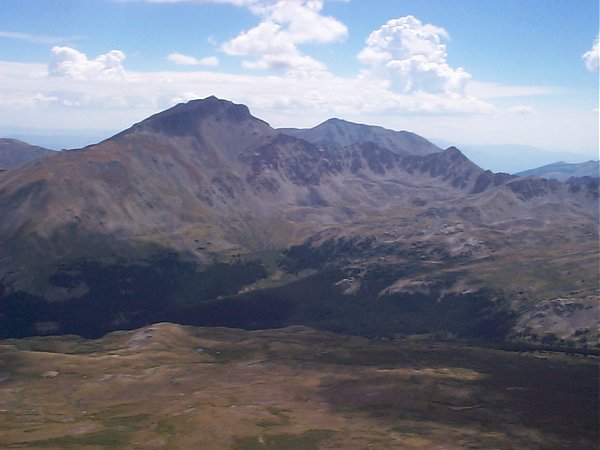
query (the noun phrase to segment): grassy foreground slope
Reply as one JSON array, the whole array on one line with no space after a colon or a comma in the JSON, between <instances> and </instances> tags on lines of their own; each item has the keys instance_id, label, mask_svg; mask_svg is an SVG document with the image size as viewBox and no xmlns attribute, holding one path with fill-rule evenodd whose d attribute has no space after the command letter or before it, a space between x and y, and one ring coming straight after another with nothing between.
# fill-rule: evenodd
<instances>
[{"instance_id":1,"label":"grassy foreground slope","mask_svg":"<svg viewBox=\"0 0 600 450\"><path fill-rule=\"evenodd\" d=\"M331 448L355 449L492 448L594 448L598 435L598 359L557 354L519 353L419 340L379 341L333 334L299 326L267 331L248 331L220 328L198 328L162 323L132 331L112 333L94 341L71 336L0 340L0 448L73 449L139 448L144 449L190 448L247 450L256 449L308 449Z\"/></svg>"}]
</instances>

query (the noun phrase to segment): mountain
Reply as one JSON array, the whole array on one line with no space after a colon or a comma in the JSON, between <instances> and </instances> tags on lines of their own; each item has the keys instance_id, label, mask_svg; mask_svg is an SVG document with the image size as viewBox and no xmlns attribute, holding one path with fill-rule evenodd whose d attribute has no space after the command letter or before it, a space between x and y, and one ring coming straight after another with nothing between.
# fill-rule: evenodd
<instances>
[{"instance_id":1,"label":"mountain","mask_svg":"<svg viewBox=\"0 0 600 450\"><path fill-rule=\"evenodd\" d=\"M439 152L442 150L422 137L407 131L394 131L377 126L358 124L335 118L332 118L313 128L307 129L284 128L277 130L285 134L303 139L320 147L333 148L345 147L350 145L370 142L399 154L415 154L422 155Z\"/></svg>"},{"instance_id":2,"label":"mountain","mask_svg":"<svg viewBox=\"0 0 600 450\"><path fill-rule=\"evenodd\" d=\"M130 328L160 321L254 329L303 324L322 329L374 336L438 333L470 339L560 342L560 338L587 346L598 333L593 323L597 306L598 185L565 183L537 178L521 178L482 170L455 148L425 154L370 140L331 149L281 132L251 115L247 107L211 97L182 104L157 114L96 145L57 153L0 174L0 331L7 336L64 332L96 337L114 329Z\"/></svg>"},{"instance_id":3,"label":"mountain","mask_svg":"<svg viewBox=\"0 0 600 450\"><path fill-rule=\"evenodd\" d=\"M591 160L583 163L571 164L562 161L517 173L516 176L536 176L542 178L552 179L562 181L566 181L572 177L583 177L600 178L600 161L595 161Z\"/></svg>"},{"instance_id":4,"label":"mountain","mask_svg":"<svg viewBox=\"0 0 600 450\"><path fill-rule=\"evenodd\" d=\"M0 171L11 169L18 166L33 160L52 153L52 150L37 146L30 145L24 142L15 139L5 138L0 138Z\"/></svg>"}]
</instances>

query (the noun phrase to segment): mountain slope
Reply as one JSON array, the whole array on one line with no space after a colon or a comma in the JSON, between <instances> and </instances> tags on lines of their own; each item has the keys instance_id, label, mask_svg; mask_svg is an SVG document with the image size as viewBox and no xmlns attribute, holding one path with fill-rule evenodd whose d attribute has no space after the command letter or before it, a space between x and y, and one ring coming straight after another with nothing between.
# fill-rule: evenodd
<instances>
[{"instance_id":1,"label":"mountain slope","mask_svg":"<svg viewBox=\"0 0 600 450\"><path fill-rule=\"evenodd\" d=\"M598 188L590 183L565 184L550 180L515 177L481 170L454 147L421 156L368 141L337 148L325 148L280 132L250 114L247 107L212 97L179 105L155 115L98 144L83 149L60 152L0 174L0 324L8 335L53 332L99 335L109 330L164 320L201 324L257 328L303 323L322 328L370 335L442 331L472 338L503 339L516 331L527 337L526 325L511 332L516 316L554 295L570 295L574 302L585 306L594 285ZM564 337L582 336L583 324L578 329L564 328Z\"/></svg>"},{"instance_id":2,"label":"mountain slope","mask_svg":"<svg viewBox=\"0 0 600 450\"><path fill-rule=\"evenodd\" d=\"M5 138L0 138L0 171L7 170L18 166L30 161L52 153L54 151L41 147L31 145L15 139Z\"/></svg>"},{"instance_id":3,"label":"mountain slope","mask_svg":"<svg viewBox=\"0 0 600 450\"><path fill-rule=\"evenodd\" d=\"M335 118L332 118L310 129L285 128L277 130L285 134L303 139L320 147L337 148L362 143L371 142L400 154L413 154L422 155L442 151L438 147L420 136L407 131L394 131L377 126L358 124Z\"/></svg>"}]
</instances>

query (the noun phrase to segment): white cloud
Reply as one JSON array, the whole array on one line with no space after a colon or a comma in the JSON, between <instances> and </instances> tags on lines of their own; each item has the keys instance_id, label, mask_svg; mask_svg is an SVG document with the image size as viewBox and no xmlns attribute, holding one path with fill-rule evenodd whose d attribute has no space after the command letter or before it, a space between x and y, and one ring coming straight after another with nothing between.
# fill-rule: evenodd
<instances>
[{"instance_id":1,"label":"white cloud","mask_svg":"<svg viewBox=\"0 0 600 450\"><path fill-rule=\"evenodd\" d=\"M531 107L523 105L517 105L508 109L508 112L513 114L526 115L534 114L536 111Z\"/></svg>"},{"instance_id":2,"label":"white cloud","mask_svg":"<svg viewBox=\"0 0 600 450\"><path fill-rule=\"evenodd\" d=\"M286 35L296 44L312 42L321 43L329 43L338 41L346 37L348 31L346 26L333 17L325 16L320 14L323 7L323 0L279 0L267 6L254 5L251 9L257 12L263 16L268 20L286 27Z\"/></svg>"},{"instance_id":3,"label":"white cloud","mask_svg":"<svg viewBox=\"0 0 600 450\"><path fill-rule=\"evenodd\" d=\"M411 15L388 21L385 25L370 34L366 42L366 46L358 55L358 59L364 64L370 66L362 75L371 78L377 78L387 80L392 91L403 93L421 92L443 94L463 94L467 81L472 77L462 68L453 69L448 65L446 47L441 41L449 38L447 32L442 28L429 24L424 25Z\"/></svg>"},{"instance_id":4,"label":"white cloud","mask_svg":"<svg viewBox=\"0 0 600 450\"><path fill-rule=\"evenodd\" d=\"M29 121L33 114L48 114L44 121L47 127L54 118L58 121L51 125L60 128L62 123L79 124L89 127L90 122L102 128L124 128L133 122L181 101L213 95L249 105L257 115L280 126L289 125L303 126L314 125L315 120L336 116L364 122L366 117L380 117L370 121L377 123L384 116L396 117L405 114L476 113L490 111L490 106L473 98L448 95L444 96L419 92L408 95L390 92L385 83L357 77L339 77L327 72L314 72L263 76L202 71L132 72L119 65L119 79L106 76L96 63L108 58L90 59L84 54L71 49L62 49L59 53L69 55L59 60L70 62L62 65L54 61L49 66L0 62L0 124ZM45 110L36 108L46 98ZM13 113L17 110L24 112L29 108L24 117Z\"/></svg>"},{"instance_id":5,"label":"white cloud","mask_svg":"<svg viewBox=\"0 0 600 450\"><path fill-rule=\"evenodd\" d=\"M595 72L599 71L600 47L600 37L597 37L593 44L592 48L588 51L583 54L582 57L586 66L589 71Z\"/></svg>"},{"instance_id":6,"label":"white cloud","mask_svg":"<svg viewBox=\"0 0 600 450\"><path fill-rule=\"evenodd\" d=\"M340 78L330 73L322 62L302 52L299 47L303 44L312 43L318 44L335 42L345 38L348 32L346 26L335 18L322 15L324 0L244 0L236 1L222 0L221 3L234 3L247 8L261 19L260 23L222 44L220 48L228 55L245 57L241 64L246 69L275 70L284 73L283 80L290 85L295 77L308 85L314 81L316 90L320 91L334 79L339 86L352 86L338 102L348 105L355 98L363 96L356 93L373 92L373 98L362 98L353 106L361 110L430 113L489 113L495 110L493 106L465 92L465 85L471 76L461 68L454 69L448 66L446 48L440 41L449 37L444 29L423 23L411 16L392 20L371 34L364 49L359 55L359 59L371 67L355 78ZM200 65L196 58L180 54L172 54L167 58L174 63L195 66ZM287 93L274 102L280 104L296 104L291 95ZM276 78L270 77L267 81L272 85ZM327 93L323 93L324 98L331 98ZM301 96L303 92L300 88L297 95Z\"/></svg>"},{"instance_id":7,"label":"white cloud","mask_svg":"<svg viewBox=\"0 0 600 450\"><path fill-rule=\"evenodd\" d=\"M190 66L199 65L199 60L194 57L189 56L179 53L174 52L168 55L166 59L175 64L182 65L186 65Z\"/></svg>"},{"instance_id":8,"label":"white cloud","mask_svg":"<svg viewBox=\"0 0 600 450\"><path fill-rule=\"evenodd\" d=\"M185 55L180 53L175 52L167 55L167 60L175 64L181 65L192 66L216 66L220 64L218 58L213 56L200 59L190 56Z\"/></svg>"},{"instance_id":9,"label":"white cloud","mask_svg":"<svg viewBox=\"0 0 600 450\"><path fill-rule=\"evenodd\" d=\"M213 56L208 56L210 57L205 57L200 59L199 61L200 65L205 66L217 66L219 65L219 61L217 57Z\"/></svg>"},{"instance_id":10,"label":"white cloud","mask_svg":"<svg viewBox=\"0 0 600 450\"><path fill-rule=\"evenodd\" d=\"M30 115L53 111L49 120L59 127L62 122L119 129L178 102L214 95L249 105L257 116L272 122L276 126L310 126L333 115L360 122L381 124L396 129L404 128L398 122L426 120L417 117L427 117L441 124L441 116L458 120L468 114L508 118L534 111L518 105L502 111L516 114L497 114L494 106L484 100L490 98L553 93L554 88L521 86L509 87L488 83L468 82L470 76L462 68L454 69L447 62L447 49L441 41L449 36L443 28L425 24L411 16L392 20L371 34L358 58L369 67L358 75L341 77L330 73L322 63L300 51L299 46L305 43L333 42L347 36L346 27L335 19L321 15L323 1L313 0L244 0L237 2L262 18L260 23L222 45L226 53L246 57L242 64L251 69L282 69L284 74L256 75L203 71L202 66L213 66L219 63L217 57L199 58L174 52L166 60L196 68L188 71L134 72L125 68L126 55L121 50L113 50L94 58L70 47L53 47L49 66L0 62L0 123L24 121L25 116L11 115L14 111L27 111Z\"/></svg>"},{"instance_id":11,"label":"white cloud","mask_svg":"<svg viewBox=\"0 0 600 450\"><path fill-rule=\"evenodd\" d=\"M122 79L126 75L122 64L126 57L122 51L118 50L112 50L91 60L84 54L70 47L62 46L56 46L52 48L52 59L48 69L49 76L80 80L103 79Z\"/></svg>"},{"instance_id":12,"label":"white cloud","mask_svg":"<svg viewBox=\"0 0 600 450\"><path fill-rule=\"evenodd\" d=\"M408 94L390 92L385 82L356 77L341 77L326 73L311 73L302 77L286 76L235 74L213 71L132 72L125 70L124 78L118 81L103 78L79 79L49 76L47 65L4 62L0 60L0 129L24 126L47 129L110 129L116 132L176 103L211 95L248 105L252 113L277 127L287 126L310 127L330 117L340 117L354 122L375 124L398 130L404 129L416 132L428 138L440 138L458 143L517 143L557 149L571 148L580 152L597 151L598 116L587 111L585 115L561 106L557 111L543 110L527 115L494 113L492 106L468 96L431 94L420 92ZM564 133L565 123L569 128L571 133Z\"/></svg>"},{"instance_id":13,"label":"white cloud","mask_svg":"<svg viewBox=\"0 0 600 450\"><path fill-rule=\"evenodd\" d=\"M331 43L345 38L347 34L346 26L334 18L321 15L323 0L297 0L255 1L249 0L243 2L253 13L262 17L261 23L252 29L242 32L238 36L223 44L221 49L229 55L253 57L256 59L244 61L244 66L253 69L269 69L306 72L315 71L325 71L325 65L309 56L302 54L297 45L308 43Z\"/></svg>"}]
</instances>

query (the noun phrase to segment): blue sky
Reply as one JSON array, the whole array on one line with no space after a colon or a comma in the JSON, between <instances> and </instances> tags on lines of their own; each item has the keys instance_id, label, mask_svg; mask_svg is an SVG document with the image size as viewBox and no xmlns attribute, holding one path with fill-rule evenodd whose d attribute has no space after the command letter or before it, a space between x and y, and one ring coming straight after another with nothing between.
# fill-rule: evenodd
<instances>
[{"instance_id":1,"label":"blue sky","mask_svg":"<svg viewBox=\"0 0 600 450\"><path fill-rule=\"evenodd\" d=\"M466 145L521 144L549 150L579 153L598 159L598 1L592 0L116 0L3 0L0 4L0 135L20 130L65 133L83 129L118 131L177 102L214 95L248 105L254 114L275 126L311 127L332 116L358 122L414 131L430 139Z\"/></svg>"}]
</instances>

